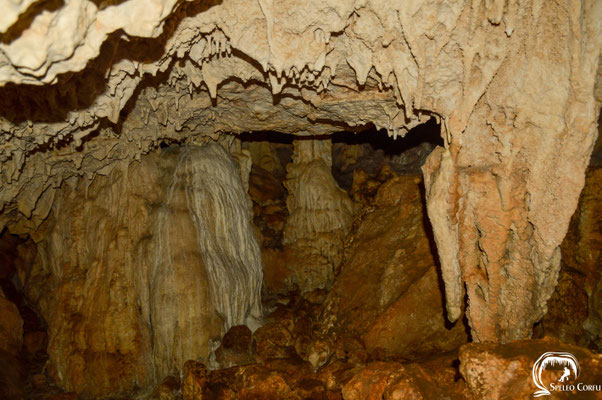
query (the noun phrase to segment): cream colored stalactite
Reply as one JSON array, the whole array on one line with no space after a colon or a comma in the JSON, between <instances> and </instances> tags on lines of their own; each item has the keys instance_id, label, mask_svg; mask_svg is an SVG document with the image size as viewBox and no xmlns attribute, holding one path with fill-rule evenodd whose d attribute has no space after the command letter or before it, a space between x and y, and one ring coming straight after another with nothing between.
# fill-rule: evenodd
<instances>
[{"instance_id":1,"label":"cream colored stalactite","mask_svg":"<svg viewBox=\"0 0 602 400\"><path fill-rule=\"evenodd\" d=\"M460 239L458 229L458 223L454 208L455 201L454 184L457 177L451 154L447 148L438 147L431 154L423 168L425 177L426 203L429 217L432 225L441 267L441 271L445 286L445 302L447 313L447 318L454 323L462 315L463 300L463 290L459 256L459 247Z\"/></svg>"},{"instance_id":2,"label":"cream colored stalactite","mask_svg":"<svg viewBox=\"0 0 602 400\"><path fill-rule=\"evenodd\" d=\"M556 284L560 265L559 246L565 234L584 181L584 171L596 137L595 120L597 111L593 91L600 45L593 37L601 37L599 20L602 8L597 1L578 4L560 3L524 10L517 22L504 63L495 58L482 72L496 70L495 76L488 82L480 78L477 86L487 83L487 89L470 112L463 114L464 103L449 120L449 148L432 153L424 171L429 213L440 255L445 283L448 310L456 305L459 293L457 277L461 276L468 298L467 315L474 341L510 341L530 337L533 326L546 312L546 304ZM460 274L452 267L459 260ZM535 46L526 50L522 43L530 43ZM520 58L509 55L526 51ZM539 22L536 26L530 25L533 18ZM450 176L441 182L440 176Z\"/></svg>"}]
</instances>

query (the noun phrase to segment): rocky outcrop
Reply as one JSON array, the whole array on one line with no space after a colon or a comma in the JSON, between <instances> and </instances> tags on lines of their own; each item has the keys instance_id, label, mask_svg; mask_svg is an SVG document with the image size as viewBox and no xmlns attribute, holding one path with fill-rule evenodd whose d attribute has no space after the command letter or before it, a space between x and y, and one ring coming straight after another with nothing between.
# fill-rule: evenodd
<instances>
[{"instance_id":1,"label":"rocky outcrop","mask_svg":"<svg viewBox=\"0 0 602 400\"><path fill-rule=\"evenodd\" d=\"M369 351L383 351L387 354L398 354L409 358L453 349L467 341L466 327L459 321L454 325L446 323L442 290L438 277L437 266L428 234L429 230L428 222L424 220L424 212L420 186L422 177L415 175L393 177L380 186L372 204L357 223L357 231L353 234L340 271L321 311L321 330L343 334L361 335Z\"/></svg>"},{"instance_id":2,"label":"rocky outcrop","mask_svg":"<svg viewBox=\"0 0 602 400\"><path fill-rule=\"evenodd\" d=\"M25 378L24 367L21 361L21 351L23 343L23 321L19 313L17 306L6 298L1 288L0 290L0 393L0 397L10 400L20 400L24 398L24 393L23 389Z\"/></svg>"},{"instance_id":3,"label":"rocky outcrop","mask_svg":"<svg viewBox=\"0 0 602 400\"><path fill-rule=\"evenodd\" d=\"M342 389L343 400L400 400L409 399L421 400L443 398L468 400L473 398L465 382L456 378L457 371L454 367L454 359L448 355L440 357L421 363L404 364L397 362L373 362L360 369Z\"/></svg>"},{"instance_id":4,"label":"rocky outcrop","mask_svg":"<svg viewBox=\"0 0 602 400\"><path fill-rule=\"evenodd\" d=\"M13 356L18 355L21 351L23 343L23 321L16 305L7 299L0 288L0 314L2 317L0 324L0 352L5 352Z\"/></svg>"},{"instance_id":5,"label":"rocky outcrop","mask_svg":"<svg viewBox=\"0 0 602 400\"><path fill-rule=\"evenodd\" d=\"M32 269L21 269L20 274L28 298L35 303L48 324L49 336L49 376L64 389L90 397L126 392L135 386L144 387L182 369L185 360L198 359L207 360L213 345L230 326L246 323L261 317L259 298L262 278L260 253L251 228L247 201L236 163L223 148L215 143L202 146L166 149L112 172L108 177L98 177L90 184L82 180L72 182L58 193L50 217L45 223L46 238L38 243L38 255Z\"/></svg>"}]
</instances>

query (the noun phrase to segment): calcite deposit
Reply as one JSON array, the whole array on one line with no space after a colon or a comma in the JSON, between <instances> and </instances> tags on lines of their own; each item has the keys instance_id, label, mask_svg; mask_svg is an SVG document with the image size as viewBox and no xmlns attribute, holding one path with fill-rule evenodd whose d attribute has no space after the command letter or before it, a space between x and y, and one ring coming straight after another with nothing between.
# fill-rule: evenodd
<instances>
[{"instance_id":1,"label":"calcite deposit","mask_svg":"<svg viewBox=\"0 0 602 400\"><path fill-rule=\"evenodd\" d=\"M328 333L354 333L372 354L406 357L452 349L465 341L507 343L547 331L556 312L541 323L553 292L552 311L562 309L565 295L581 288L579 295L565 301L576 309L587 303L587 314L573 315L577 325L548 332L577 344L600 345L600 282L595 260L583 255L598 208L584 202L579 212L586 218L571 228L574 246L561 247L585 181L585 172L599 132L596 128L602 97L602 2L595 0L414 0L403 2L383 0L197 0L10 0L0 12L0 238L25 242L16 275L0 266L1 279L24 297L18 308L32 307L48 327L46 374L52 383L83 397L116 395L155 385L199 364L216 365L214 352L230 326L244 325L257 332L258 357L296 353L312 372L336 362ZM423 161L423 191L390 174L348 167L371 154L331 141L333 133L369 131L401 140L420 124L438 125L440 140L421 144L398 159ZM295 288L304 296L320 298L320 330L295 336L262 320L262 293L278 295ZM235 394L241 398L263 397L270 383L284 397L331 396L307 374L297 381L280 377L274 365L240 367ZM16 317L0 322L4 348L19 346ZM290 161L270 142L274 133L292 136L278 144L291 144ZM390 398L418 390L400 381L400 389L387 392ZM280 331L287 346L258 339ZM586 275L567 278L565 265ZM363 393L360 379L346 393ZM406 342L390 326L407 329ZM466 372L467 385L480 394ZM429 224L419 203L424 198Z\"/></svg>"},{"instance_id":2,"label":"calcite deposit","mask_svg":"<svg viewBox=\"0 0 602 400\"><path fill-rule=\"evenodd\" d=\"M283 243L294 256L288 258L288 266L293 272L286 285L291 287L296 286L303 292L330 287L333 282L335 269L341 264L343 243L350 229L354 211L353 205L346 192L339 188L332 175L331 144L330 140L295 140L294 145L293 161L287 168L287 178L284 184L287 190L287 206L289 213L283 235Z\"/></svg>"}]
</instances>

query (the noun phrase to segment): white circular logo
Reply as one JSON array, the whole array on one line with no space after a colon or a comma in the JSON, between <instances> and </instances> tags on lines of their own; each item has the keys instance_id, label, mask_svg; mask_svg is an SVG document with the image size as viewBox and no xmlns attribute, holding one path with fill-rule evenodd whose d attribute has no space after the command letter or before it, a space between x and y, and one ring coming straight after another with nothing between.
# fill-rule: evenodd
<instances>
[{"instance_id":1,"label":"white circular logo","mask_svg":"<svg viewBox=\"0 0 602 400\"><path fill-rule=\"evenodd\" d=\"M542 372L548 367L559 366L564 368L562 375L557 382L564 383L572 379L576 379L580 373L580 366L575 356L570 353L564 352L546 352L533 364L532 375L533 381L539 390L534 393L534 397L538 397L547 395L551 395L550 390L542 381ZM550 385L554 391L554 384Z\"/></svg>"}]
</instances>

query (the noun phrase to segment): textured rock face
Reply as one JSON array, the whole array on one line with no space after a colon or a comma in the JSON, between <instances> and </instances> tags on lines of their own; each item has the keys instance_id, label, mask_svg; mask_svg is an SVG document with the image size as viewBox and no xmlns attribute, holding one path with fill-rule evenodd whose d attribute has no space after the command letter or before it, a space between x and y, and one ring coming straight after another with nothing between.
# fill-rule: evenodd
<instances>
[{"instance_id":1,"label":"textured rock face","mask_svg":"<svg viewBox=\"0 0 602 400\"><path fill-rule=\"evenodd\" d=\"M38 245L38 255L32 269L19 271L27 295L38 307L49 328L49 375L62 387L91 397L128 391L136 385L145 386L181 369L186 359L208 359L212 340L218 340L229 327L261 316L259 301L261 278L260 252L251 228L248 207L237 165L228 153L216 143L203 146L169 149L147 156L125 168L116 169L107 177L98 177L89 185L84 181L75 182L58 193L51 217L44 225L47 235Z\"/></svg>"},{"instance_id":2,"label":"textured rock face","mask_svg":"<svg viewBox=\"0 0 602 400\"><path fill-rule=\"evenodd\" d=\"M15 356L20 353L23 342L23 321L15 304L9 301L0 288L0 314L2 316L0 324L0 352L5 352L10 355Z\"/></svg>"},{"instance_id":3,"label":"textured rock face","mask_svg":"<svg viewBox=\"0 0 602 400\"><path fill-rule=\"evenodd\" d=\"M406 357L413 357L453 349L467 341L466 329L462 322L446 325L442 291L439 283L436 264L425 224L420 186L421 176L397 176L382 184L369 211L362 217L355 232L350 240L351 244L345 255L345 260L322 309L321 322L323 330L361 336L370 352L380 348L389 354L400 354Z\"/></svg>"},{"instance_id":4,"label":"textured rock face","mask_svg":"<svg viewBox=\"0 0 602 400\"><path fill-rule=\"evenodd\" d=\"M425 170L429 212L441 261L449 319L460 318L465 289L469 303L467 314L475 341L507 341L530 336L533 323L543 315L559 274L560 246L584 182L584 172L595 141L600 85L595 86L600 55L602 4L597 0L545 2L540 0L475 2L355 0L186 2L153 0L44 2L25 0L11 2L0 20L0 163L0 228L7 226L14 233L34 233L48 216L61 186L77 175L90 182L97 174L106 176L163 143L226 132L273 130L297 134L328 134L344 126L363 127L371 123L397 137L432 116L441 122L445 147L432 154Z\"/></svg>"}]
</instances>

